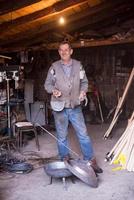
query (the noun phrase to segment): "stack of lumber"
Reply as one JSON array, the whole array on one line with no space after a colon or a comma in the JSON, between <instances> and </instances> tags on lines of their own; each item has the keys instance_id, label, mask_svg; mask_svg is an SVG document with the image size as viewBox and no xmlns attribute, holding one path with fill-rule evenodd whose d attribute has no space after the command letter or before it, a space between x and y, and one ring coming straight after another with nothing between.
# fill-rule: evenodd
<instances>
[{"instance_id":1,"label":"stack of lumber","mask_svg":"<svg viewBox=\"0 0 134 200\"><path fill-rule=\"evenodd\" d=\"M117 121L119 117L121 112L122 112L122 107L123 105L127 94L133 80L134 74L134 67L133 67L130 75L126 86L124 91L122 97L119 98L118 104L115 111L114 116L108 129L104 135L104 139L107 139L111 133L113 128Z\"/></svg>"},{"instance_id":2,"label":"stack of lumber","mask_svg":"<svg viewBox=\"0 0 134 200\"><path fill-rule=\"evenodd\" d=\"M134 171L134 112L133 112L130 119L129 118L128 124L124 132L117 142L113 148L107 155L106 159L111 162L109 163L111 164L120 164L122 170L123 169L127 169L129 171Z\"/></svg>"}]
</instances>

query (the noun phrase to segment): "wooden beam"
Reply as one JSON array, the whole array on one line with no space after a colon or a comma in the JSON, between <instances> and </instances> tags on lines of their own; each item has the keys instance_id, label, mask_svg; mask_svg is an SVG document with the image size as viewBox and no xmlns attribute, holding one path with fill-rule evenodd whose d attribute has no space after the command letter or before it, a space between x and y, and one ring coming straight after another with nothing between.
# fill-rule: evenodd
<instances>
[{"instance_id":1,"label":"wooden beam","mask_svg":"<svg viewBox=\"0 0 134 200\"><path fill-rule=\"evenodd\" d=\"M133 43L134 45L134 38L132 38L121 40L115 40L111 38L111 39L100 40L96 40L90 41L91 40L87 41L89 40L84 41L84 45L83 42L81 45L81 41L73 42L72 43L73 48L84 48L88 47L103 46L113 45L122 44L126 44ZM48 49L57 49L59 44L60 43L54 43L47 45Z\"/></svg>"},{"instance_id":2,"label":"wooden beam","mask_svg":"<svg viewBox=\"0 0 134 200\"><path fill-rule=\"evenodd\" d=\"M76 38L71 35L67 33L63 32L58 32L54 31L52 34L52 36L57 36L55 37L59 38L63 40L65 38L69 40L70 41L76 40L74 39Z\"/></svg>"},{"instance_id":3,"label":"wooden beam","mask_svg":"<svg viewBox=\"0 0 134 200\"><path fill-rule=\"evenodd\" d=\"M123 18L125 19L121 18L120 21L119 25L113 22L112 24L112 21L110 25L106 25L104 21L104 28L103 26L99 28L99 27L95 29L96 31L97 32L101 34L101 36L102 34L104 38L113 36L113 35L124 32L125 35L125 32L129 32L132 28L134 26L130 26L126 28L124 28L125 24L126 23L130 23L128 22L132 19L131 17L134 17L134 12L133 12L130 18L131 19L126 18L128 19ZM134 24L134 19L133 22Z\"/></svg>"},{"instance_id":4,"label":"wooden beam","mask_svg":"<svg viewBox=\"0 0 134 200\"><path fill-rule=\"evenodd\" d=\"M133 68L130 75L126 86L122 96L119 100L118 104L115 111L114 116L110 125L108 129L104 135L104 138L107 139L111 133L113 128L116 123L118 119L119 113L123 105L126 98L126 96L131 85L134 75L134 66Z\"/></svg>"},{"instance_id":5,"label":"wooden beam","mask_svg":"<svg viewBox=\"0 0 134 200\"><path fill-rule=\"evenodd\" d=\"M106 46L117 45L134 43L134 38L131 38L127 39L129 38L122 40L115 40L111 38L112 39L98 40L92 40L94 41L85 40L84 43L80 43L82 42L80 41L73 42L71 43L73 48L85 48L89 47ZM18 52L22 50L24 50L29 47L19 46L14 47L10 46L11 47L0 48L0 52L2 53L13 52ZM43 42L41 45L33 46L34 47L30 46L29 48L33 49L37 49L36 50L44 47L49 49L51 50L58 49L59 43L55 43L45 44L47 43L43 44Z\"/></svg>"},{"instance_id":6,"label":"wooden beam","mask_svg":"<svg viewBox=\"0 0 134 200\"><path fill-rule=\"evenodd\" d=\"M130 9L125 11L125 14L123 10L114 11L114 7L116 6L107 7L107 9L99 10L101 11L95 14L90 16L90 14L87 18L83 18L79 20L79 23L74 22L70 23L70 24L67 30L68 30L69 33L82 32L86 30L92 29L96 29L94 28L103 26L104 25L102 24L107 23L109 26L111 21L115 21L112 23L116 23L117 21L117 19L121 18L121 17L125 19L125 17L128 18L128 16L133 16L134 10L134 1L131 5Z\"/></svg>"},{"instance_id":7,"label":"wooden beam","mask_svg":"<svg viewBox=\"0 0 134 200\"><path fill-rule=\"evenodd\" d=\"M43 25L40 28L40 25L37 27L29 29L27 31L25 30L24 32L18 33L14 35L9 35L9 31L8 30L6 35L6 32L3 32L3 35L0 28L0 39L1 37L0 41L1 45L4 44L10 43L10 41L15 42L19 42L19 40L21 40L35 36L36 37L38 37L40 33L41 35L43 32L43 34L47 31L55 29L57 29L57 23L56 19L51 22L48 23ZM86 15L84 14L89 14L89 9L86 9L86 12L85 10L81 13L79 13L75 15L74 15L69 18L67 23L68 23L77 19L79 20L82 17ZM65 15L67 11L63 12L65 13L61 12ZM7 39L8 37L8 41Z\"/></svg>"},{"instance_id":8,"label":"wooden beam","mask_svg":"<svg viewBox=\"0 0 134 200\"><path fill-rule=\"evenodd\" d=\"M133 10L126 12L125 15L121 14L121 13L114 16L108 16L100 21L97 22L93 24L88 24L77 29L76 29L72 32L70 32L73 36L76 32L79 37L80 33L83 33L89 30L94 30L99 36L99 33L101 38L109 37L114 34L122 32L124 30L123 25L124 27L124 23L128 22L132 19L134 19L134 8ZM129 29L132 27L131 25ZM117 20L118 18L118 22Z\"/></svg>"},{"instance_id":9,"label":"wooden beam","mask_svg":"<svg viewBox=\"0 0 134 200\"><path fill-rule=\"evenodd\" d=\"M9 30L9 29L16 28L16 26L20 26L22 24L34 21L34 20L47 16L51 14L55 14L59 12L64 10L65 9L69 9L69 8L77 6L82 4L88 1L86 0L63 0L65 1L61 1L56 3L52 6L50 6L39 11L37 11L28 15L23 16L16 19L12 21L12 24L11 21L5 22L0 25L0 31L1 33L5 31L6 30L10 31Z\"/></svg>"},{"instance_id":10,"label":"wooden beam","mask_svg":"<svg viewBox=\"0 0 134 200\"><path fill-rule=\"evenodd\" d=\"M89 21L89 23L91 23L93 19L92 19L96 13L100 13L103 9L105 10L109 8L110 10L111 8L111 7L119 5L123 0L118 0L113 2L113 0L110 0L107 4L103 3L103 4L99 6L95 6L95 7L89 9L83 10L83 12L78 13L69 17L68 21L67 30L60 30L68 33L75 30L73 29L76 27L80 28L84 26L86 26L87 22L84 17L87 17ZM5 30L3 34L4 34L5 39L5 41L3 37L3 41L1 40L1 45L4 44L9 43L11 39L13 43L15 42L19 42L19 40L25 39L31 37L31 35L38 36L39 33L42 33L48 31L48 30L57 29L57 25L56 21L54 21L47 24L45 24L40 27L40 26L35 28L31 28L30 30L22 32L17 34L12 36L12 35L10 36L6 35ZM0 33L0 38L2 39L3 36L0 28L1 35ZM76 23L69 24L74 21ZM81 22L81 24L80 21L81 18L83 18ZM7 33L8 35L9 31L9 29ZM81 26L79 26L80 23ZM8 37L8 42L7 40Z\"/></svg>"},{"instance_id":11,"label":"wooden beam","mask_svg":"<svg viewBox=\"0 0 134 200\"><path fill-rule=\"evenodd\" d=\"M15 11L15 10L23 8L30 5L41 1L42 0L19 0L21 1L15 0L6 0L6 3L5 0L1 1L3 2L0 2L0 15L6 14L6 13Z\"/></svg>"},{"instance_id":12,"label":"wooden beam","mask_svg":"<svg viewBox=\"0 0 134 200\"><path fill-rule=\"evenodd\" d=\"M109 14L105 16L107 17L102 16L105 18L103 19L102 20L91 25L90 23L87 23L87 25L81 27L76 30L76 29L72 32L76 32L77 31L79 33L89 30L92 28L93 30L100 31L104 29L108 28L112 26L118 26L118 28L121 27L121 24L126 21L131 20L129 19L134 18L134 5L131 5L131 8L124 13L126 14L122 14L125 12L123 11L119 13L114 14L116 15L113 15ZM80 22L79 24L81 24Z\"/></svg>"},{"instance_id":13,"label":"wooden beam","mask_svg":"<svg viewBox=\"0 0 134 200\"><path fill-rule=\"evenodd\" d=\"M37 29L35 28L28 31L23 31L20 36L20 33L12 36L5 39L0 41L1 45L3 45L3 48L7 46L7 45L10 46L10 45L13 46L17 44L18 43L22 44L21 43L25 44L25 40L30 40L30 38L36 40L36 38L41 37L41 35L45 34L46 31L51 30L57 31L58 30L56 21L46 24L39 29L39 28ZM83 17L85 13L89 17L86 17L92 21L89 23L94 22L95 22L96 19L94 15L93 16L91 15L90 17L91 12L93 14L94 13L96 9L100 9L100 7L94 7L96 8L90 11L89 13L90 9L85 12L85 10L81 13L76 14L69 18L69 21L67 27L68 28L66 32L68 32L75 29L73 28L75 26L79 28L79 24L81 17ZM83 26L87 24L84 24L86 20L84 19L82 19L81 27L83 22ZM75 23L73 23L70 25L69 26L69 22L72 22L70 21L75 21ZM98 21L100 18L100 14L98 18L97 16ZM112 16L112 14L110 11L110 16ZM106 5L109 6L114 4ZM106 7L103 7L104 8L106 9ZM111 7L108 8L111 9ZM107 16L108 15L104 16L107 17ZM92 24L91 24L89 25L94 25ZM104 4L102 5L104 6ZM102 12L104 12L103 10ZM100 22L99 20L98 22ZM63 31L62 29L61 31ZM11 39L11 43L10 41ZM118 2L119 4L119 1ZM77 18L77 21L76 20ZM93 20L94 18L94 21ZM78 21L78 24L77 22Z\"/></svg>"},{"instance_id":14,"label":"wooden beam","mask_svg":"<svg viewBox=\"0 0 134 200\"><path fill-rule=\"evenodd\" d=\"M12 23L10 22L5 22L0 25L0 32L1 34L7 30L9 31L9 29L14 28L16 28L16 26L20 26L20 25L25 23L30 22L39 18L46 16L50 14L55 14L53 13L59 12L68 7L70 6L68 5L73 5L71 2L70 4L70 0L66 0L66 5L64 1L63 2L59 2L55 4L54 5L44 9L40 11L35 12L31 14L18 18L12 21ZM74 16L75 19L77 17L79 19L83 17L89 16L101 11L102 9L106 9L112 6L117 6L121 3L127 1L125 0L117 0L113 2L113 0L109 0L108 2L104 2L99 5L93 7L89 9L86 9L85 12L77 13L76 17ZM77 1L77 6L79 2L80 5L80 2L83 3L87 1L81 0L74 0ZM76 3L73 1L74 5L76 5ZM131 0L127 0L129 1Z\"/></svg>"}]
</instances>

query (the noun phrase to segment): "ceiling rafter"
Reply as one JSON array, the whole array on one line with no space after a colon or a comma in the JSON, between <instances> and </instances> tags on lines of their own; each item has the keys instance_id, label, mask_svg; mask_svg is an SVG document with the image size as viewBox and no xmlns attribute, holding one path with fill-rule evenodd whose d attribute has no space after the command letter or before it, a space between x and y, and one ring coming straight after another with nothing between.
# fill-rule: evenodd
<instances>
[{"instance_id":1,"label":"ceiling rafter","mask_svg":"<svg viewBox=\"0 0 134 200\"><path fill-rule=\"evenodd\" d=\"M80 13L78 13L69 17L68 22L67 30L63 30L65 29L63 28L60 29L67 32L73 31L76 27L77 30L77 27L80 28L84 26L88 23L93 23L93 19L95 14L97 13L104 12L103 10L105 10L109 9L109 10L118 5L122 2L122 0L118 0L113 2L114 1L110 0L107 4L103 3L102 5L93 7L94 8L87 9L85 12L85 10ZM20 35L19 33L9 37L4 33L6 39L1 42L6 44L8 38L9 42L11 40L13 40L13 44L16 40L17 43L20 39L21 40L31 37L31 33L33 37L34 34L37 38L39 34L46 31L55 29L59 29L59 27L57 27L57 25L56 21L54 21L47 24L33 28L27 31L21 32L22 34ZM88 20L85 19L86 16ZM95 24L95 20L94 18L94 22ZM100 18L100 17L101 16L97 17ZM1 36L2 38L2 33ZM108 13L110 13L109 11ZM81 19L81 23L80 21Z\"/></svg>"},{"instance_id":2,"label":"ceiling rafter","mask_svg":"<svg viewBox=\"0 0 134 200\"><path fill-rule=\"evenodd\" d=\"M72 42L71 44L73 48L83 48L88 47L103 46L112 45L123 44L127 44L134 43L134 38L130 38L132 39L127 39L119 41L120 40L105 39L101 40L87 41L86 41L83 46L83 44L81 45L80 41L78 42ZM36 46L32 47L33 50L37 50L39 49L46 48L51 50L58 49L59 43L52 43L48 44L42 44L42 46ZM8 53L9 52L17 52L25 49L27 48L17 47L10 47L6 48L6 46L3 50L3 48L0 48L0 52Z\"/></svg>"},{"instance_id":3,"label":"ceiling rafter","mask_svg":"<svg viewBox=\"0 0 134 200\"><path fill-rule=\"evenodd\" d=\"M74 47L82 47L80 41L82 38L85 42L84 47L88 46L107 45L123 43L134 43L133 36L134 32L132 31L134 28L132 21L134 21L134 0L115 0L117 1L109 0L67 0L49 0L49 4L44 4L45 0L40 0L38 9L33 3L34 6L25 7L25 8L21 10L13 11L12 23L8 23L10 19L10 14L0 15L2 24L0 26L0 50L6 51L17 50L31 48L39 48L43 46L50 48L56 48L57 43L54 43L60 41L66 38L73 43ZM60 16L64 16L66 19L66 25L62 26L58 25L58 20ZM123 33L128 33L126 37L122 37L124 41L120 40L115 42L118 38L115 38L114 35ZM0 2L5 2L4 0L0 0ZM91 43L91 39L93 40Z\"/></svg>"},{"instance_id":4,"label":"ceiling rafter","mask_svg":"<svg viewBox=\"0 0 134 200\"><path fill-rule=\"evenodd\" d=\"M69 28L68 29L69 33L73 34L77 32L78 33L84 32L85 31L91 29L98 31L104 27L115 24L116 24L118 27L121 22L122 21L126 20L132 17L134 17L134 5L132 6L131 4L131 8L124 13L127 15L123 16L124 12L123 10L119 10L114 12L110 12L110 8L104 11L105 10L103 10L97 14L93 16L91 20L83 18L84 19L79 20L79 24L75 25L75 30L74 27L74 23L71 23Z\"/></svg>"},{"instance_id":5,"label":"ceiling rafter","mask_svg":"<svg viewBox=\"0 0 134 200\"><path fill-rule=\"evenodd\" d=\"M70 7L74 7L82 4L88 1L86 0L65 0L67 1L62 1L58 2L53 5L43 9L35 12L18 18L12 21L2 23L0 26L0 31L1 33L7 29L8 29L8 30L17 26L21 26L19 25L24 24L30 22L30 23L35 20L52 14L55 14L66 9L69 9Z\"/></svg>"},{"instance_id":6,"label":"ceiling rafter","mask_svg":"<svg viewBox=\"0 0 134 200\"><path fill-rule=\"evenodd\" d=\"M27 6L32 5L34 3L40 2L42 0L22 0L24 1L20 0L22 1L14 0L8 0L8 1L6 0L6 2L5 4L5 0L2 0L4 1L0 2L0 15L6 14L7 13L12 12L18 9L23 8Z\"/></svg>"},{"instance_id":7,"label":"ceiling rafter","mask_svg":"<svg viewBox=\"0 0 134 200\"><path fill-rule=\"evenodd\" d=\"M102 32L103 32L103 36L107 35L105 36L109 37L111 35L109 31L112 29L113 29L112 34L116 34L115 33L124 31L124 27L123 29L124 23L128 22L129 24L129 22L133 17L133 22L134 20L134 9L133 11L129 12L131 11L128 12L127 17L123 16L124 15L120 15L113 17L111 20L110 18L108 19L110 22L110 28L109 26L108 22L107 24L105 20L103 21L98 25L98 23L93 25L93 28L97 31L101 33ZM132 27L131 25L131 28L134 28L134 23ZM128 27L127 29L129 29Z\"/></svg>"},{"instance_id":8,"label":"ceiling rafter","mask_svg":"<svg viewBox=\"0 0 134 200\"><path fill-rule=\"evenodd\" d=\"M83 44L82 45L80 41L78 42L72 42L71 44L73 48L81 48L88 47L103 46L112 45L123 44L133 43L132 42L134 43L134 38L130 38L132 39L127 39L119 41L119 40L108 39L94 40L92 41L88 40L90 41L86 40L87 41ZM47 48L50 49L58 49L59 43L54 43L47 45Z\"/></svg>"}]
</instances>

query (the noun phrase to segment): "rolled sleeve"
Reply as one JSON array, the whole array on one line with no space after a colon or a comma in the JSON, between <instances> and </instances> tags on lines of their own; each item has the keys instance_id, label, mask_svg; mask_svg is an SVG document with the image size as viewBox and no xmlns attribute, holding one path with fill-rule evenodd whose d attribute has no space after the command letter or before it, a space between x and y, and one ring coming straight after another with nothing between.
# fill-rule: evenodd
<instances>
[{"instance_id":1,"label":"rolled sleeve","mask_svg":"<svg viewBox=\"0 0 134 200\"><path fill-rule=\"evenodd\" d=\"M86 74L85 74L83 78L84 79L80 79L80 91L83 91L87 93L88 89L88 80Z\"/></svg>"},{"instance_id":2,"label":"rolled sleeve","mask_svg":"<svg viewBox=\"0 0 134 200\"><path fill-rule=\"evenodd\" d=\"M45 90L49 93L51 94L55 87L55 80L54 76L51 72L53 68L51 66L50 68L47 75L44 85Z\"/></svg>"}]
</instances>

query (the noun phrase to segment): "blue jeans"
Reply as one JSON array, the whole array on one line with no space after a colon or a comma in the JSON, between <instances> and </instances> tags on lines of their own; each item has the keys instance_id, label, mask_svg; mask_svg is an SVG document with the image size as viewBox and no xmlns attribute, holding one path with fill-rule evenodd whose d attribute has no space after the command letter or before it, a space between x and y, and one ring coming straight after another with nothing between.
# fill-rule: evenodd
<instances>
[{"instance_id":1,"label":"blue jeans","mask_svg":"<svg viewBox=\"0 0 134 200\"><path fill-rule=\"evenodd\" d=\"M81 107L79 106L73 109L69 108L65 108L63 111L59 112L53 112L54 116L55 123L57 136L58 142L58 148L59 154L62 160L65 156L69 155L69 150L65 147L69 147L67 136L68 134L68 130L69 120L74 128L79 141L84 160L89 160L94 157L93 153L93 149L90 138L87 132L87 130L84 119Z\"/></svg>"}]
</instances>

